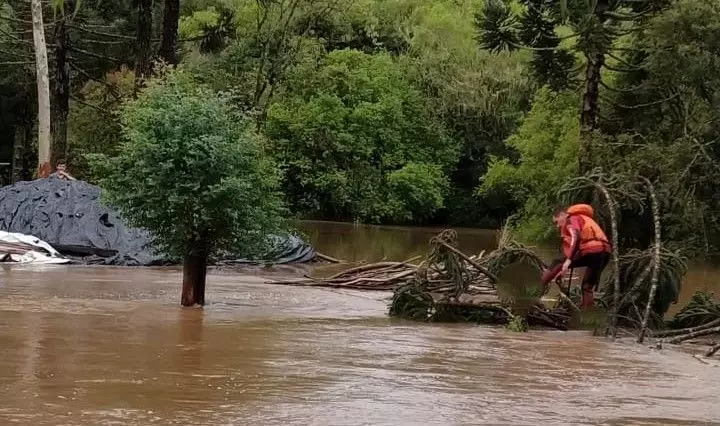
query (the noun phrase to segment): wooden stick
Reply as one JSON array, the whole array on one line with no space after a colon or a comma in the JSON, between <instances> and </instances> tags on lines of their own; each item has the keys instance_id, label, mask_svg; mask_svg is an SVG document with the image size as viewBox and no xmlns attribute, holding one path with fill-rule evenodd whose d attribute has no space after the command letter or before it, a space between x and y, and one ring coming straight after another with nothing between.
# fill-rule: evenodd
<instances>
[{"instance_id":1,"label":"wooden stick","mask_svg":"<svg viewBox=\"0 0 720 426\"><path fill-rule=\"evenodd\" d=\"M681 343L681 342L695 338L720 332L720 326L715 327L696 331L691 333L688 333L684 335L678 336L670 340L669 343L674 344Z\"/></svg>"},{"instance_id":2,"label":"wooden stick","mask_svg":"<svg viewBox=\"0 0 720 426\"><path fill-rule=\"evenodd\" d=\"M347 281L358 278L376 278L384 276L388 278L390 273L396 273L399 269L403 269L407 272L407 268L402 267L402 265L398 265L389 267L376 270L370 270L354 274L343 275L338 277L334 278L310 277L316 281L335 282L342 282Z\"/></svg>"},{"instance_id":3,"label":"wooden stick","mask_svg":"<svg viewBox=\"0 0 720 426\"><path fill-rule=\"evenodd\" d=\"M563 293L562 289L558 283L556 282L557 285L559 290L559 294L560 298L564 300L575 312L580 313L581 311L572 301L568 296Z\"/></svg>"},{"instance_id":4,"label":"wooden stick","mask_svg":"<svg viewBox=\"0 0 720 426\"><path fill-rule=\"evenodd\" d=\"M669 337L673 336L686 334L714 327L715 326L720 325L720 318L717 319L702 325L680 329L674 330L669 330L661 331L653 333L653 337Z\"/></svg>"},{"instance_id":5,"label":"wooden stick","mask_svg":"<svg viewBox=\"0 0 720 426\"><path fill-rule=\"evenodd\" d=\"M489 278L490 278L493 283L497 283L498 281L497 277L493 274L486 268L480 265L471 259L466 255L456 248L450 245L443 241L438 241L439 245L440 244L452 252L456 254L465 260L471 265L484 274Z\"/></svg>"},{"instance_id":6,"label":"wooden stick","mask_svg":"<svg viewBox=\"0 0 720 426\"><path fill-rule=\"evenodd\" d=\"M327 279L331 279L338 278L345 275L354 274L366 271L385 267L392 266L405 265L401 262L379 262L377 263L363 265L353 268L345 270L327 278ZM412 267L411 264L407 264L407 266Z\"/></svg>"},{"instance_id":7,"label":"wooden stick","mask_svg":"<svg viewBox=\"0 0 720 426\"><path fill-rule=\"evenodd\" d=\"M712 346L705 355L707 357L711 357L717 352L720 350L720 343L719 343Z\"/></svg>"},{"instance_id":8,"label":"wooden stick","mask_svg":"<svg viewBox=\"0 0 720 426\"><path fill-rule=\"evenodd\" d=\"M322 260L328 261L328 262L337 264L340 263L346 263L346 262L318 252L316 252L314 256Z\"/></svg>"}]
</instances>

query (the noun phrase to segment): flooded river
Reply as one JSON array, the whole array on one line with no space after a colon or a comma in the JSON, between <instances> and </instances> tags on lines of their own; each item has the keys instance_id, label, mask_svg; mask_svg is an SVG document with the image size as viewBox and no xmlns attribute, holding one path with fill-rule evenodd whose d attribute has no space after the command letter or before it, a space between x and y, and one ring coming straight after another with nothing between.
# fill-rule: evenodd
<instances>
[{"instance_id":1,"label":"flooded river","mask_svg":"<svg viewBox=\"0 0 720 426\"><path fill-rule=\"evenodd\" d=\"M285 274L292 269L252 270L245 274L215 273L208 278L208 305L203 310L178 308L181 275L176 268L145 269L62 266L42 267L4 266L0 283L0 424L55 425L137 425L160 424L229 425L474 425L478 424L663 425L720 424L720 369L701 363L688 354L671 350L660 351L628 342L611 342L580 332L533 331L519 334L488 326L418 324L389 319L386 315L388 294L271 286L263 284L265 274ZM324 224L305 224L310 239L326 254L351 260L405 258L422 251L434 230L412 230ZM469 252L493 247L493 235L477 231L462 231L461 242ZM707 277L720 275L708 268Z\"/></svg>"}]
</instances>

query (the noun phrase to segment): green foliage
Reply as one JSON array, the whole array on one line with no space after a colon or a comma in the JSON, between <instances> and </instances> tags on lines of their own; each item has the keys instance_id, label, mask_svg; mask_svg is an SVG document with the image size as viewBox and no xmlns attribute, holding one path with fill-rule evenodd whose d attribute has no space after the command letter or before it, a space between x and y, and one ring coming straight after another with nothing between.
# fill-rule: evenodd
<instances>
[{"instance_id":1,"label":"green foliage","mask_svg":"<svg viewBox=\"0 0 720 426\"><path fill-rule=\"evenodd\" d=\"M527 332L528 326L526 319L521 315L512 315L507 325L505 326L507 330L514 332Z\"/></svg>"},{"instance_id":2,"label":"green foliage","mask_svg":"<svg viewBox=\"0 0 720 426\"><path fill-rule=\"evenodd\" d=\"M631 249L620 257L619 268L619 274L623 296L620 304L619 313L628 318L634 318L640 321L639 314L634 306L643 306L647 301L651 286L651 269L654 265L654 247L644 250ZM687 270L687 259L676 251L662 248L659 260L661 266L658 272L658 285L656 295L652 307L652 311L657 318L662 318L672 304L676 302L680 294ZM605 301L608 305L612 304L610 292L607 292Z\"/></svg>"},{"instance_id":3,"label":"green foliage","mask_svg":"<svg viewBox=\"0 0 720 426\"><path fill-rule=\"evenodd\" d=\"M376 222L404 214L411 204L424 210L412 213L423 215L440 205L444 182L441 171L452 165L457 157L457 145L446 136L441 124L429 113L422 95L408 80L399 64L389 55L368 55L357 50L332 51L320 63L297 68L290 78L289 93L269 110L265 131L272 141L272 151L285 170L283 185L295 210L307 215ZM400 171L410 163L424 163L424 166L416 165ZM419 203L419 197L428 195L432 198ZM419 172L429 172L420 181ZM387 177L394 173L393 178L390 185ZM395 205L389 208L391 198Z\"/></svg>"},{"instance_id":4,"label":"green foliage","mask_svg":"<svg viewBox=\"0 0 720 426\"><path fill-rule=\"evenodd\" d=\"M561 185L576 174L579 143L579 123L576 117L577 96L574 92L556 93L546 88L538 90L533 107L516 133L505 142L519 153L519 161L513 162L506 158L492 158L489 169L478 190L482 194L494 190L501 191L522 205L522 218L518 226L518 232L524 239L533 240L544 238L550 229L550 216L557 201L556 194Z\"/></svg>"},{"instance_id":5,"label":"green foliage","mask_svg":"<svg viewBox=\"0 0 720 426\"><path fill-rule=\"evenodd\" d=\"M693 327L705 324L714 320L720 319L720 304L714 301L714 293L702 292L695 292L688 304L679 311L668 324L668 327L676 329Z\"/></svg>"},{"instance_id":6,"label":"green foliage","mask_svg":"<svg viewBox=\"0 0 720 426\"><path fill-rule=\"evenodd\" d=\"M720 176L720 151L717 141L720 130L720 91L720 7L717 3L693 0L678 0L648 23L648 30L629 42L630 51L626 56L626 62L643 65L638 71L620 74L615 81L620 89L608 100L609 118L602 129L611 135L605 169L642 174L652 178L661 199L665 237L669 240L679 242L691 253L705 253L717 250L720 242L720 220L715 212L720 211L720 194L716 183ZM628 230L643 229L631 222Z\"/></svg>"},{"instance_id":7,"label":"green foliage","mask_svg":"<svg viewBox=\"0 0 720 426\"><path fill-rule=\"evenodd\" d=\"M465 0L457 2L397 2L406 6L407 11L401 14L400 27L405 28L407 53L398 58L403 62L416 85L421 88L432 110L445 124L448 134L461 145L460 157L451 176L452 185L446 206L435 219L450 224L496 226L514 207L493 193L478 198L472 195L479 179L486 172L489 155L507 157L515 154L502 143L514 131L529 107L535 85L527 70L529 55L525 52L493 54L477 48L476 33L472 15L479 5L476 1ZM396 5L396 11L405 10Z\"/></svg>"},{"instance_id":8,"label":"green foliage","mask_svg":"<svg viewBox=\"0 0 720 426\"><path fill-rule=\"evenodd\" d=\"M126 68L122 68L118 71L108 74L103 82L89 81L75 97L80 100L71 101L69 117L68 117L70 161L73 176L87 180L93 180L98 177L91 175L85 156L89 154L96 154L115 155L121 140L121 131L119 109L123 100L131 98L134 87L134 72Z\"/></svg>"},{"instance_id":9,"label":"green foliage","mask_svg":"<svg viewBox=\"0 0 720 426\"><path fill-rule=\"evenodd\" d=\"M179 23L179 35L182 39L201 37L205 35L205 30L209 27L214 27L219 23L221 16L214 6L207 9L194 11L190 16L182 16Z\"/></svg>"},{"instance_id":10,"label":"green foliage","mask_svg":"<svg viewBox=\"0 0 720 426\"><path fill-rule=\"evenodd\" d=\"M332 0L190 0L181 2L180 38L182 67L193 79L251 117L256 131L269 139L267 152L277 163L294 212L303 217L417 224L442 223L496 227L510 214L519 213L521 236L534 241L546 234L558 186L576 173L580 141L593 164L619 176L644 175L653 181L660 197L665 238L699 253L720 249L720 144L720 94L720 5L704 0L610 2L601 15L593 8L605 2L528 0L359 0L345 3ZM111 2L75 2L72 19L70 154L73 175L92 179L83 154L120 155L119 105L130 93L132 72L119 64L133 64L136 8L130 0ZM17 20L0 19L0 63L0 87L3 97L0 156L9 158L17 121L32 135L35 81L26 3L0 1L0 14ZM596 52L604 56L598 131L579 140L577 83L586 76L579 72ZM620 229L623 246L646 248L653 235L647 211L622 206ZM159 36L163 2L154 2L154 37ZM47 40L52 45L54 36L48 25Z\"/></svg>"},{"instance_id":11,"label":"green foliage","mask_svg":"<svg viewBox=\"0 0 720 426\"><path fill-rule=\"evenodd\" d=\"M435 164L409 163L400 169L389 173L387 177L388 191L388 204L390 208L390 217L397 222L416 222L420 223L432 217L435 212L444 207L444 200L449 188L449 180L440 166Z\"/></svg>"},{"instance_id":12,"label":"green foliage","mask_svg":"<svg viewBox=\"0 0 720 426\"><path fill-rule=\"evenodd\" d=\"M480 33L481 42L486 49L494 51L510 51L525 47L532 49L533 53L532 65L535 76L539 83L550 86L554 90L563 90L572 86L574 78L573 71L575 67L575 55L561 44L561 40L555 31L562 25L563 17L558 3L539 0L527 0L522 2L527 6L515 13L509 3L502 0L488 0L484 5L482 12L477 15L476 23Z\"/></svg>"},{"instance_id":13,"label":"green foliage","mask_svg":"<svg viewBox=\"0 0 720 426\"><path fill-rule=\"evenodd\" d=\"M170 255L182 258L203 243L210 254L225 250L244 255L253 255L264 248L266 235L278 230L282 211L276 176L267 158L263 155L260 138L248 128L247 121L235 111L226 95L217 94L198 86L180 70L151 83L136 99L123 106L121 116L124 139L116 156L110 157L96 156L95 164L103 169L101 183L108 202L117 207L130 224L150 230L158 247Z\"/></svg>"}]
</instances>

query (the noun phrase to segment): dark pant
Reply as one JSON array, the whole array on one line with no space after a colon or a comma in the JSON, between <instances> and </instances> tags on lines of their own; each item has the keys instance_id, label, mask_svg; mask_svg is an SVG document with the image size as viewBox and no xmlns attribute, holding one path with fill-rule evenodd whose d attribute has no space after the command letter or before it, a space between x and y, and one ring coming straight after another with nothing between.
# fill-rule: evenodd
<instances>
[{"instance_id":1,"label":"dark pant","mask_svg":"<svg viewBox=\"0 0 720 426\"><path fill-rule=\"evenodd\" d=\"M582 283L583 296L582 299L582 308L592 307L594 302L593 290L597 290L600 280L602 272L609 262L610 258L610 254L605 251L600 253L593 253L582 256L576 259L571 263L571 268L582 267L586 268ZM565 259L557 259L551 263L549 270L543 274L543 280L545 285L549 284L549 281L560 273Z\"/></svg>"}]
</instances>

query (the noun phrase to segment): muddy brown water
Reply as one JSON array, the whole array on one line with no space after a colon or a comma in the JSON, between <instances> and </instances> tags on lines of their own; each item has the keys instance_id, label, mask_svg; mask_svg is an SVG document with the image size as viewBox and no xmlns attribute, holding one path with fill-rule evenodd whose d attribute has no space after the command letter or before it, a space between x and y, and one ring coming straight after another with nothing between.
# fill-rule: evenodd
<instances>
[{"instance_id":1,"label":"muddy brown water","mask_svg":"<svg viewBox=\"0 0 720 426\"><path fill-rule=\"evenodd\" d=\"M499 328L458 325L419 324L389 319L386 314L388 294L272 286L263 283L267 276L301 272L304 268L252 269L243 274L215 273L208 278L208 304L203 310L178 308L180 273L176 268L146 269L65 266L36 267L15 265L0 270L0 424L55 425L137 425L160 424L230 425L475 425L479 424L660 425L720 424L720 369L700 362L686 352L653 349L624 340L612 342L581 332L534 331L518 334ZM314 223L303 225L318 248L328 254L352 260L400 259L422 252L434 230L415 230ZM495 241L492 233L462 230L460 234L465 250L491 248ZM707 286L720 274L708 267L697 281L696 288Z\"/></svg>"}]
</instances>

